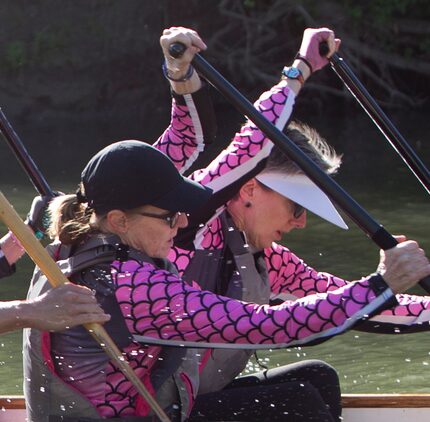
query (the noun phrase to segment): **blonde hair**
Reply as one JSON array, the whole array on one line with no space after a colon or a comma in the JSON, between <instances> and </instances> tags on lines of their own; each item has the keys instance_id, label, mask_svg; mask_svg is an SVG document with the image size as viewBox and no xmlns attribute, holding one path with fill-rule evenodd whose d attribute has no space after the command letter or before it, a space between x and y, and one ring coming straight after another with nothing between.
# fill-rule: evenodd
<instances>
[{"instance_id":1,"label":"blonde hair","mask_svg":"<svg viewBox=\"0 0 430 422\"><path fill-rule=\"evenodd\" d=\"M105 216L99 216L95 214L94 210L88 207L88 204L79 202L76 194L60 195L53 199L50 204L48 210L50 217L50 225L47 232L52 239L58 239L61 243L69 245L77 244L86 238L89 234L102 231L102 221Z\"/></svg>"},{"instance_id":2,"label":"blonde hair","mask_svg":"<svg viewBox=\"0 0 430 422\"><path fill-rule=\"evenodd\" d=\"M292 121L286 128L285 133L294 144L298 147L326 173L332 175L336 173L341 164L342 156L337 154L335 150L329 145L325 139L321 137L317 131L305 124L298 121ZM265 167L261 172L276 171L291 174L299 174L303 173L297 164L290 159L275 145L272 150L269 156Z\"/></svg>"}]
</instances>

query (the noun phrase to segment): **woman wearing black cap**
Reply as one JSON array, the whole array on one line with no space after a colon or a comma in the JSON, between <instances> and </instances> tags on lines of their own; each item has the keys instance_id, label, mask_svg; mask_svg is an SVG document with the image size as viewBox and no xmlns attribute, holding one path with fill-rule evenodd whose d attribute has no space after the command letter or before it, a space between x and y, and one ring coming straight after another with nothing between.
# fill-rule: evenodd
<instances>
[{"instance_id":1,"label":"woman wearing black cap","mask_svg":"<svg viewBox=\"0 0 430 422\"><path fill-rule=\"evenodd\" d=\"M184 421L191 411L198 387L200 354L192 349L164 347L164 343L196 345L205 343L210 346L232 343L239 347L303 344L314 339L314 333L319 333L319 340L335 335L393 300L393 293L386 290L380 292L367 279L355 282L335 291L274 307L243 302L200 290L193 282L185 283L177 274L173 266L166 258L178 229L187 225L187 214L195 211L210 198L210 190L181 176L168 158L153 147L138 141L123 141L108 146L93 157L82 172L80 187L76 195L66 195L55 199L50 208L52 212L51 234L56 240L50 247L51 252L71 281L94 289L101 306L113 317L105 326L137 374L171 416ZM114 419L143 421L151 412L146 403L83 328L79 327L53 334L30 329L24 335L24 368L25 390L29 420L34 422ZM387 268L414 265L414 274L394 281L391 287L396 292L405 290L430 272L428 261L418 249L412 245L407 250L396 248L387 254ZM324 404L313 402L298 389L294 402L290 402L280 413L290 412L295 415L293 420L310 420L333 421ZM36 272L30 290L30 298L50 289L41 273ZM321 321L322 315L332 315L333 319ZM400 258L407 253L409 265ZM250 400L255 404L252 398L244 396L243 404Z\"/></svg>"}]
</instances>

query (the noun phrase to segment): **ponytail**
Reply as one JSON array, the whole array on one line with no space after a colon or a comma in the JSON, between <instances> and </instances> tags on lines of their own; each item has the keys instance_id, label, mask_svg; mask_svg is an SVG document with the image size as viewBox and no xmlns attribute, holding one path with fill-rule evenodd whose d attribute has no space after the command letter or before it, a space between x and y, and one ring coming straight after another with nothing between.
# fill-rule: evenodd
<instances>
[{"instance_id":1,"label":"ponytail","mask_svg":"<svg viewBox=\"0 0 430 422\"><path fill-rule=\"evenodd\" d=\"M85 203L79 202L76 194L69 194L56 197L51 202L49 206L49 211L51 222L48 231L48 235L53 239L58 239L61 243L70 245L79 243L89 234L98 230L95 226L96 217L94 211Z\"/></svg>"}]
</instances>

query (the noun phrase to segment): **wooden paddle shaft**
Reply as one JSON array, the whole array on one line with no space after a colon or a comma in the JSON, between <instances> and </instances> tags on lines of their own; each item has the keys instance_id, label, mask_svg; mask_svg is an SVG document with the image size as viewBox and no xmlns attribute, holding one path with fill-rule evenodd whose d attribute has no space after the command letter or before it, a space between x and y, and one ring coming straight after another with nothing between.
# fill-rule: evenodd
<instances>
[{"instance_id":1,"label":"wooden paddle shaft","mask_svg":"<svg viewBox=\"0 0 430 422\"><path fill-rule=\"evenodd\" d=\"M36 238L30 228L25 224L0 190L0 218L9 228L14 234L34 262L46 276L51 285L55 287L65 284L68 280L56 263ZM100 324L91 323L83 325L89 332L123 373L147 402L161 421L166 422L171 421L137 376L106 331Z\"/></svg>"}]
</instances>

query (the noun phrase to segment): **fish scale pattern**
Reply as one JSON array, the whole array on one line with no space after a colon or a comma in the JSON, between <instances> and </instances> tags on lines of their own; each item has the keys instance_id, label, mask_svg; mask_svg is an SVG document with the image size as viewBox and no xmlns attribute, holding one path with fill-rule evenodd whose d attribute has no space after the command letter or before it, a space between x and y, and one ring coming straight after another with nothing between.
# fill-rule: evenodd
<instances>
[{"instance_id":1,"label":"fish scale pattern","mask_svg":"<svg viewBox=\"0 0 430 422\"><path fill-rule=\"evenodd\" d=\"M248 172L270 153L271 143L249 120L241 128L228 147L217 156L206 168L195 171L190 177L203 184L213 187L215 191L220 191L226 188ZM315 293L323 293L335 290L346 285L348 281L330 274L316 271L284 246L274 243L271 248L265 249L265 259L269 274L269 278L273 297L284 294L289 295L293 298L302 298ZM397 296L398 303L395 307L383 310L380 315L374 316L372 320L396 324L406 331L410 327L421 325L430 320L430 298L426 296L420 296L403 294ZM293 108L295 98L295 94L286 86L285 81L282 81L261 95L254 105L267 118L282 129L282 122L287 122ZM223 238L219 219L214 217L200 230L195 242L195 247L199 249L221 249L223 245ZM169 255L169 259L176 264L181 275L192 258L193 252L174 247ZM172 148L168 154L174 153Z\"/></svg>"},{"instance_id":2,"label":"fish scale pattern","mask_svg":"<svg viewBox=\"0 0 430 422\"><path fill-rule=\"evenodd\" d=\"M112 275L116 289L116 296L129 329L134 334L151 336L156 338L195 341L265 344L284 343L302 339L321 330L340 326L364 306L372 302L376 297L367 281L348 284L339 289L326 294L315 295L296 301L288 301L278 306L260 305L238 301L195 288L184 283L178 276L167 271L158 269L149 263L133 261L121 262L116 261L112 265Z\"/></svg>"},{"instance_id":3,"label":"fish scale pattern","mask_svg":"<svg viewBox=\"0 0 430 422\"><path fill-rule=\"evenodd\" d=\"M280 294L285 293L300 298L317 293L323 293L337 289L347 284L348 281L325 272L319 272L310 267L301 259L284 246L273 243L272 248L265 249L265 259L269 274L272 294L275 297ZM399 305L383 310L380 314L373 317L372 321L379 321L398 325L400 330L407 331L407 327L411 327L429 320L430 316L430 297L404 294L399 294L395 296ZM405 317L404 319L395 317Z\"/></svg>"},{"instance_id":4,"label":"fish scale pattern","mask_svg":"<svg viewBox=\"0 0 430 422\"><path fill-rule=\"evenodd\" d=\"M146 415L150 409L146 402L143 401L133 385L130 382L116 366L109 362L105 371L106 375L104 389L103 393L97 398L91 398L91 391L85 395L93 402L101 416L109 418L118 417L123 417L135 415ZM149 377L149 372L156 361L161 349L155 346L145 346L137 343L133 343L123 350L123 355L133 370L149 391L153 394L153 389Z\"/></svg>"},{"instance_id":5,"label":"fish scale pattern","mask_svg":"<svg viewBox=\"0 0 430 422\"><path fill-rule=\"evenodd\" d=\"M198 139L195 132L195 125L192 119L188 106L180 105L173 99L172 101L171 118L171 123L154 145L158 149L169 156L179 171L180 170L189 165L189 161L194 156L200 145L202 140Z\"/></svg>"},{"instance_id":6,"label":"fish scale pattern","mask_svg":"<svg viewBox=\"0 0 430 422\"><path fill-rule=\"evenodd\" d=\"M130 332L162 339L224 343L276 344L292 342L318 336L329 338L332 334L325 332L335 327L340 327L364 307L374 301L375 295L366 281L351 283L329 293L311 296L295 301L288 301L279 306L260 305L232 300L185 284L178 276L147 263L130 260L126 262L113 262L111 271L116 291L116 296ZM95 398L90 391L84 393L93 402L102 417L123 417L133 415L145 415L149 410L146 403L142 401L132 385L116 367L108 362L105 383L101 392ZM124 352L124 356L147 387L152 391L149 376L150 371L157 359L161 349L155 346L146 347L133 342Z\"/></svg>"},{"instance_id":7,"label":"fish scale pattern","mask_svg":"<svg viewBox=\"0 0 430 422\"><path fill-rule=\"evenodd\" d=\"M430 317L430 297L426 296L421 296L402 294L396 295L399 305L391 309L386 310L380 314L383 315L388 316L390 315L395 316L418 317L417 323L427 325ZM377 320L377 316L375 319Z\"/></svg>"},{"instance_id":8,"label":"fish scale pattern","mask_svg":"<svg viewBox=\"0 0 430 422\"><path fill-rule=\"evenodd\" d=\"M298 257L287 248L277 244L273 244L271 248L265 248L265 260L268 270L272 294L287 293L299 298L316 293L322 293L336 289L346 284L345 280L326 273L317 272Z\"/></svg>"},{"instance_id":9,"label":"fish scale pattern","mask_svg":"<svg viewBox=\"0 0 430 422\"><path fill-rule=\"evenodd\" d=\"M263 159L267 157L273 145L265 135L251 122L247 122L235 136L230 145L223 151L204 169L198 170L193 173L190 178L203 184L211 186L211 182L217 179L221 178L218 182L225 179L225 186L232 182L229 174L232 170L237 169L246 164L250 164L248 171L251 169ZM254 105L270 122L276 123L282 114L290 116L294 102L295 95L287 86L284 80L270 90L259 98ZM245 173L239 172L235 177L235 181L239 177Z\"/></svg>"}]
</instances>

